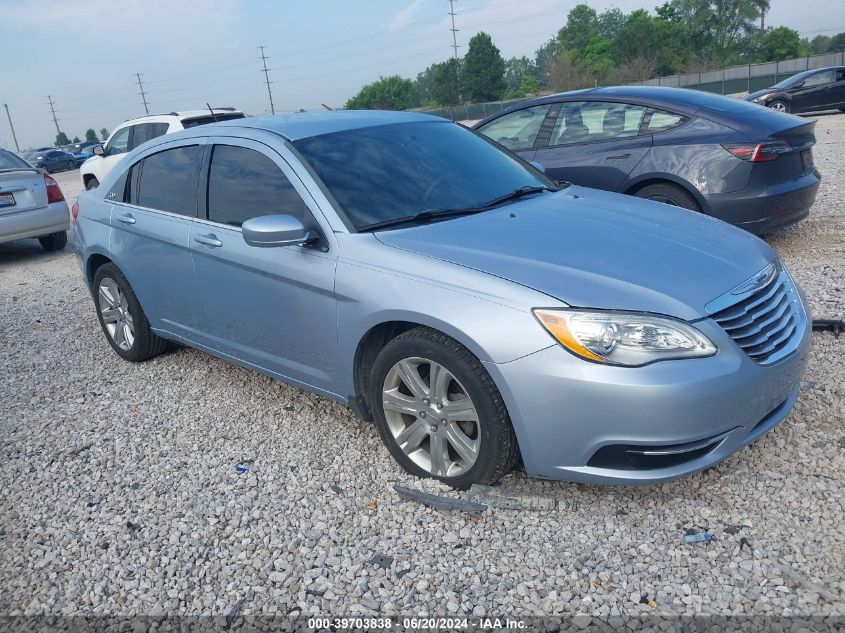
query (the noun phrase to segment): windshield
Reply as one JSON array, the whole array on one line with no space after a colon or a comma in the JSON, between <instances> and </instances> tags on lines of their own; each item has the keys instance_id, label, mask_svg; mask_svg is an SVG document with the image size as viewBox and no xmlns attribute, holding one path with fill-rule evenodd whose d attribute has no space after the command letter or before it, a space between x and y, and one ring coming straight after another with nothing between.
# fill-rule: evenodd
<instances>
[{"instance_id":1,"label":"windshield","mask_svg":"<svg viewBox=\"0 0 845 633\"><path fill-rule=\"evenodd\" d=\"M302 139L292 143L317 174L357 231L366 226L407 217L429 210L476 207L523 187L555 187L556 183L462 126L440 121L427 121L362 128Z\"/></svg>"}]
</instances>

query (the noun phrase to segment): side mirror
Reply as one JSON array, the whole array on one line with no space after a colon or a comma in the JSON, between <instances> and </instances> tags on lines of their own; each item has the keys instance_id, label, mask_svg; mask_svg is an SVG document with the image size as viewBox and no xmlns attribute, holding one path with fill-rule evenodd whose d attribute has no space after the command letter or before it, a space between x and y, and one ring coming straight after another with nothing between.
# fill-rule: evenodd
<instances>
[{"instance_id":1,"label":"side mirror","mask_svg":"<svg viewBox=\"0 0 845 633\"><path fill-rule=\"evenodd\" d=\"M536 169L542 173L545 173L545 168L539 163L531 160L530 164Z\"/></svg>"},{"instance_id":2,"label":"side mirror","mask_svg":"<svg viewBox=\"0 0 845 633\"><path fill-rule=\"evenodd\" d=\"M100 156L101 156L105 155L105 151L102 145L97 145L93 146L92 151L95 155Z\"/></svg>"},{"instance_id":3,"label":"side mirror","mask_svg":"<svg viewBox=\"0 0 845 633\"><path fill-rule=\"evenodd\" d=\"M254 217L248 220L242 224L242 233L244 241L250 246L259 247L274 247L302 245L314 240L316 236L313 232L307 231L301 221L292 215L283 214Z\"/></svg>"}]
</instances>

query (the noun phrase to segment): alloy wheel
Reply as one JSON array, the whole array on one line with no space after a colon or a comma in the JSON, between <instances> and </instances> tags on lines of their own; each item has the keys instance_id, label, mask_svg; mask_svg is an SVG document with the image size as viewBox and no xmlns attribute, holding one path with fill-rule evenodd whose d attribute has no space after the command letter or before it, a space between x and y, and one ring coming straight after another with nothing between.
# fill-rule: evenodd
<instances>
[{"instance_id":1,"label":"alloy wheel","mask_svg":"<svg viewBox=\"0 0 845 633\"><path fill-rule=\"evenodd\" d=\"M466 390L449 370L436 362L423 358L416 357L399 360L386 375L382 391L383 408L389 431L401 450L418 466L432 475L442 477L455 477L467 472L477 460L480 449L480 426L478 413Z\"/></svg>"},{"instance_id":2,"label":"alloy wheel","mask_svg":"<svg viewBox=\"0 0 845 633\"><path fill-rule=\"evenodd\" d=\"M131 349L135 341L134 321L130 312L126 296L113 279L106 277L100 283L98 290L98 306L100 310L104 327L111 338L120 349L127 351Z\"/></svg>"},{"instance_id":3,"label":"alloy wheel","mask_svg":"<svg viewBox=\"0 0 845 633\"><path fill-rule=\"evenodd\" d=\"M772 110L779 112L785 113L787 111L786 106L784 103L780 102L775 102L769 106Z\"/></svg>"}]
</instances>

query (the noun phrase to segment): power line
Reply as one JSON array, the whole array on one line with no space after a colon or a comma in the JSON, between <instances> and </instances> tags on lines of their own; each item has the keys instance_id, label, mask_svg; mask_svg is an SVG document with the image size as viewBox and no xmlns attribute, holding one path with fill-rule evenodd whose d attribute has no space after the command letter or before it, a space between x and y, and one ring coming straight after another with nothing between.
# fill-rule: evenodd
<instances>
[{"instance_id":1,"label":"power line","mask_svg":"<svg viewBox=\"0 0 845 633\"><path fill-rule=\"evenodd\" d=\"M141 79L141 75L138 73L136 73L137 83L140 89L140 97L141 95L146 114L149 115L149 110L148 103L146 99L146 95L144 91L143 86Z\"/></svg>"},{"instance_id":2,"label":"power line","mask_svg":"<svg viewBox=\"0 0 845 633\"><path fill-rule=\"evenodd\" d=\"M273 100L270 84L272 83L269 79L268 69L266 65L266 60L270 58L265 56L264 51L265 47L266 46L262 45L258 47L261 51L261 58L263 65L263 70L265 77L270 104L272 114L275 114L275 110Z\"/></svg>"},{"instance_id":3,"label":"power line","mask_svg":"<svg viewBox=\"0 0 845 633\"><path fill-rule=\"evenodd\" d=\"M57 134L61 133L55 111L54 104L50 95L48 95L48 100L50 107L55 126L56 126Z\"/></svg>"},{"instance_id":4,"label":"power line","mask_svg":"<svg viewBox=\"0 0 845 633\"><path fill-rule=\"evenodd\" d=\"M10 115L8 105L4 103L4 105L9 123L13 137L17 153L20 153L20 149L18 143L15 132Z\"/></svg>"}]
</instances>

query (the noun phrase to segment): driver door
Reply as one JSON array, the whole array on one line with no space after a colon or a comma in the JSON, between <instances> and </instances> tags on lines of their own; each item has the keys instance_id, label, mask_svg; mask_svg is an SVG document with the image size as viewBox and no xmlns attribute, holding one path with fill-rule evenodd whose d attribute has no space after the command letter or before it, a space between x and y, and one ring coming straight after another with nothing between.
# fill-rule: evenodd
<instances>
[{"instance_id":1,"label":"driver door","mask_svg":"<svg viewBox=\"0 0 845 633\"><path fill-rule=\"evenodd\" d=\"M831 105L832 99L832 94L831 90L835 77L835 70L829 69L812 75L807 78L801 86L794 89L792 96L792 112L803 112L823 109L827 106Z\"/></svg>"},{"instance_id":2,"label":"driver door","mask_svg":"<svg viewBox=\"0 0 845 633\"><path fill-rule=\"evenodd\" d=\"M329 393L336 373L337 313L334 285L337 254L326 236L330 234L316 219L320 213L304 186L281 156L269 146L253 140L226 137L210 138L211 151L200 193L201 211L191 231L191 243L197 287L202 305L202 318L196 334L199 343L249 366L259 368L283 378ZM269 214L290 214L301 220L307 229L317 231L322 237L315 245L262 248L248 245L243 238L240 225L248 219Z\"/></svg>"}]
</instances>

